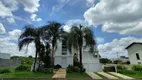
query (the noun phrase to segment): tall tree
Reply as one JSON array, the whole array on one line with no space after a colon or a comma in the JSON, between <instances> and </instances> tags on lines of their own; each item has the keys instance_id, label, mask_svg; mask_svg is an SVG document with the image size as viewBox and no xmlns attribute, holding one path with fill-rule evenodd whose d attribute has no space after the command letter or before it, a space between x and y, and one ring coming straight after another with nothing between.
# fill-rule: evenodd
<instances>
[{"instance_id":1,"label":"tall tree","mask_svg":"<svg viewBox=\"0 0 142 80\"><path fill-rule=\"evenodd\" d=\"M92 53L94 52L94 47L96 44L95 39L94 41L94 36L92 31L89 27L85 27L82 25L73 25L70 32L69 31L68 40L68 48L71 53L72 47L77 50L79 50L80 65L81 70L82 72L82 66L83 68L82 61L82 49L83 47L86 48L88 47L89 48L89 52Z\"/></svg>"},{"instance_id":2,"label":"tall tree","mask_svg":"<svg viewBox=\"0 0 142 80\"><path fill-rule=\"evenodd\" d=\"M52 55L51 54L52 61L52 68L54 65L54 56L57 46L57 41L61 39L62 33L62 29L61 28L62 24L57 22L49 22L49 24L48 25L44 27L46 31L44 32L47 32L50 37L50 41L52 46L52 53L51 51ZM49 39L48 38L48 40L49 40Z\"/></svg>"},{"instance_id":3,"label":"tall tree","mask_svg":"<svg viewBox=\"0 0 142 80\"><path fill-rule=\"evenodd\" d=\"M51 67L50 55L51 51L50 44L48 43L45 44L47 45L43 45L42 43L41 48L39 55L39 60L43 62L44 63L44 67L48 68Z\"/></svg>"},{"instance_id":4,"label":"tall tree","mask_svg":"<svg viewBox=\"0 0 142 80\"><path fill-rule=\"evenodd\" d=\"M33 67L33 72L35 72L35 67L37 60L37 56L40 50L40 47L41 41L40 41L42 33L40 29L38 28L33 28L33 26L31 25L27 25L26 27L25 25L25 30L24 31L20 36L18 42L18 46L20 51L23 47L23 46L27 46L27 48L29 44L33 42L34 42L36 50L35 57L35 59Z\"/></svg>"}]
</instances>

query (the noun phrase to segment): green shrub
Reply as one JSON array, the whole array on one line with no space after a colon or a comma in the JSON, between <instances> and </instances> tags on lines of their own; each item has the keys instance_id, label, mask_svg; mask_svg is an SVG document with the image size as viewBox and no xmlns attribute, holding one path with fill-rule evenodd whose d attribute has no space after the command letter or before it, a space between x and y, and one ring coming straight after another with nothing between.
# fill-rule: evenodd
<instances>
[{"instance_id":1,"label":"green shrub","mask_svg":"<svg viewBox=\"0 0 142 80\"><path fill-rule=\"evenodd\" d=\"M80 68L78 66L74 66L76 67L73 67L73 72L80 72Z\"/></svg>"},{"instance_id":2,"label":"green shrub","mask_svg":"<svg viewBox=\"0 0 142 80\"><path fill-rule=\"evenodd\" d=\"M79 68L81 67L69 65L67 68L67 73L77 72L77 73L81 71L82 72L85 72L87 70L84 68L82 68L82 70Z\"/></svg>"},{"instance_id":3,"label":"green shrub","mask_svg":"<svg viewBox=\"0 0 142 80\"><path fill-rule=\"evenodd\" d=\"M127 68L126 67L121 65L117 65L117 69L120 70L126 70Z\"/></svg>"},{"instance_id":4,"label":"green shrub","mask_svg":"<svg viewBox=\"0 0 142 80\"><path fill-rule=\"evenodd\" d=\"M106 72L115 72L115 67L113 66L107 66L106 68L105 66L103 71Z\"/></svg>"},{"instance_id":5,"label":"green shrub","mask_svg":"<svg viewBox=\"0 0 142 80\"><path fill-rule=\"evenodd\" d=\"M68 68L73 68L73 65L68 65L67 69Z\"/></svg>"},{"instance_id":6,"label":"green shrub","mask_svg":"<svg viewBox=\"0 0 142 80\"><path fill-rule=\"evenodd\" d=\"M39 68L38 67L37 72L46 73L53 73L52 70L53 72L52 68Z\"/></svg>"},{"instance_id":7,"label":"green shrub","mask_svg":"<svg viewBox=\"0 0 142 80\"><path fill-rule=\"evenodd\" d=\"M115 59L114 64L118 64L122 62L121 60L116 60Z\"/></svg>"},{"instance_id":8,"label":"green shrub","mask_svg":"<svg viewBox=\"0 0 142 80\"><path fill-rule=\"evenodd\" d=\"M118 73L122 73L129 74L136 74L136 72L132 70L117 70Z\"/></svg>"},{"instance_id":9,"label":"green shrub","mask_svg":"<svg viewBox=\"0 0 142 80\"><path fill-rule=\"evenodd\" d=\"M71 68L67 68L67 73L72 73L73 72Z\"/></svg>"},{"instance_id":10,"label":"green shrub","mask_svg":"<svg viewBox=\"0 0 142 80\"><path fill-rule=\"evenodd\" d=\"M142 66L140 65L132 65L131 69L132 67L132 70L137 71L142 71Z\"/></svg>"},{"instance_id":11,"label":"green shrub","mask_svg":"<svg viewBox=\"0 0 142 80\"><path fill-rule=\"evenodd\" d=\"M12 71L9 69L0 69L0 74L6 73L10 73Z\"/></svg>"},{"instance_id":12,"label":"green shrub","mask_svg":"<svg viewBox=\"0 0 142 80\"><path fill-rule=\"evenodd\" d=\"M87 70L84 68L83 67L82 72L85 72Z\"/></svg>"},{"instance_id":13,"label":"green shrub","mask_svg":"<svg viewBox=\"0 0 142 80\"><path fill-rule=\"evenodd\" d=\"M124 70L119 70L118 68L117 72L120 73L124 73Z\"/></svg>"},{"instance_id":14,"label":"green shrub","mask_svg":"<svg viewBox=\"0 0 142 80\"><path fill-rule=\"evenodd\" d=\"M27 65L23 65L23 64L19 66L14 70L17 71L30 71L31 66Z\"/></svg>"},{"instance_id":15,"label":"green shrub","mask_svg":"<svg viewBox=\"0 0 142 80\"><path fill-rule=\"evenodd\" d=\"M57 64L54 68L57 69L61 68L61 65Z\"/></svg>"}]
</instances>

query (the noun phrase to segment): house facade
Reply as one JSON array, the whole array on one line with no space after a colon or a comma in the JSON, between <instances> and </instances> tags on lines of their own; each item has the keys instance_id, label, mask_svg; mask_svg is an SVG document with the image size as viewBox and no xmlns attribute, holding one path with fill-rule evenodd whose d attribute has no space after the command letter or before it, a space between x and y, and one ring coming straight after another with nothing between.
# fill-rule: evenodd
<instances>
[{"instance_id":1,"label":"house facade","mask_svg":"<svg viewBox=\"0 0 142 80\"><path fill-rule=\"evenodd\" d=\"M57 49L54 56L54 65L57 65L58 64L62 66L62 68L65 68L69 66L67 65L73 65L73 60L74 54L78 54L78 58L79 57L79 53L76 49L75 51L72 47L72 53L69 52L67 48L66 41L62 40L64 41L58 41ZM97 48L95 46L95 52L91 54L90 52L89 54L89 50L88 48L84 49L82 49L82 61L83 65L86 70L86 72L98 72L102 71L102 65L99 61L99 57Z\"/></svg>"},{"instance_id":2,"label":"house facade","mask_svg":"<svg viewBox=\"0 0 142 80\"><path fill-rule=\"evenodd\" d=\"M142 43L140 42L134 42L132 43L128 46L125 48L127 49L130 62L130 64L142 64Z\"/></svg>"},{"instance_id":3,"label":"house facade","mask_svg":"<svg viewBox=\"0 0 142 80\"><path fill-rule=\"evenodd\" d=\"M0 59L10 59L11 55L6 53L1 53L0 51Z\"/></svg>"},{"instance_id":4,"label":"house facade","mask_svg":"<svg viewBox=\"0 0 142 80\"><path fill-rule=\"evenodd\" d=\"M17 59L19 60L11 59L10 60L11 55L9 54L0 52L0 68L15 68L21 64L21 60Z\"/></svg>"}]
</instances>

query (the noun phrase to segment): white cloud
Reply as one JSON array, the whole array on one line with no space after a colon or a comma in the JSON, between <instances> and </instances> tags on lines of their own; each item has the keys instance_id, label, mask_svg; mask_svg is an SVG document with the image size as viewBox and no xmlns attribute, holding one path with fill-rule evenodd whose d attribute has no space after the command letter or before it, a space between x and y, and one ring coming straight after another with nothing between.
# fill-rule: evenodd
<instances>
[{"instance_id":1,"label":"white cloud","mask_svg":"<svg viewBox=\"0 0 142 80\"><path fill-rule=\"evenodd\" d=\"M68 32L69 32L72 26L72 25L77 24L82 24L86 26L87 25L89 25L83 20L78 19L74 19L72 20L68 20L65 25L64 27L63 25L63 29Z\"/></svg>"},{"instance_id":2,"label":"white cloud","mask_svg":"<svg viewBox=\"0 0 142 80\"><path fill-rule=\"evenodd\" d=\"M10 23L15 23L15 21L14 17L9 17L11 18L7 18L7 21Z\"/></svg>"},{"instance_id":3,"label":"white cloud","mask_svg":"<svg viewBox=\"0 0 142 80\"><path fill-rule=\"evenodd\" d=\"M20 36L21 32L21 30L16 29L12 31L10 31L8 36L3 38L0 38L0 43L1 41L0 46L0 52L5 53L11 54L13 57L13 55L22 56L26 56L30 55L35 56L35 47L34 43L31 43L28 47L28 52L27 50L27 46L24 46L22 50L20 51L19 52L18 44L10 41L10 40L14 40L17 41L19 36Z\"/></svg>"},{"instance_id":4,"label":"white cloud","mask_svg":"<svg viewBox=\"0 0 142 80\"><path fill-rule=\"evenodd\" d=\"M17 9L18 11L18 4L17 0L1 0L0 3L0 17L4 18L8 17L7 20L8 22L13 23L15 22L15 20L14 16L12 12L16 11Z\"/></svg>"},{"instance_id":5,"label":"white cloud","mask_svg":"<svg viewBox=\"0 0 142 80\"><path fill-rule=\"evenodd\" d=\"M32 14L30 18L33 20L31 21L41 21L42 19L41 18L37 18L37 15L36 14Z\"/></svg>"},{"instance_id":6,"label":"white cloud","mask_svg":"<svg viewBox=\"0 0 142 80\"><path fill-rule=\"evenodd\" d=\"M2 23L0 23L0 34L4 34L6 31Z\"/></svg>"},{"instance_id":7,"label":"white cloud","mask_svg":"<svg viewBox=\"0 0 142 80\"><path fill-rule=\"evenodd\" d=\"M97 43L103 43L104 42L104 38L100 37L97 37L96 39Z\"/></svg>"},{"instance_id":8,"label":"white cloud","mask_svg":"<svg viewBox=\"0 0 142 80\"><path fill-rule=\"evenodd\" d=\"M139 30L142 30L142 28L138 25L141 25L142 21L141 22L142 18L142 0L116 0L118 1L114 0L100 0L100 2L99 2L93 7L92 7L85 12L84 15L85 20L91 25L97 26L95 25L103 24L102 29L103 31L108 32L117 32L121 34L142 34Z\"/></svg>"},{"instance_id":9,"label":"white cloud","mask_svg":"<svg viewBox=\"0 0 142 80\"><path fill-rule=\"evenodd\" d=\"M52 9L52 11L50 15L51 15L55 12L57 12L61 10L70 0L58 0L58 4L53 6Z\"/></svg>"},{"instance_id":10,"label":"white cloud","mask_svg":"<svg viewBox=\"0 0 142 80\"><path fill-rule=\"evenodd\" d=\"M7 16L11 16L9 17L13 16L12 11L8 8L0 1L0 17L5 18Z\"/></svg>"},{"instance_id":11,"label":"white cloud","mask_svg":"<svg viewBox=\"0 0 142 80\"><path fill-rule=\"evenodd\" d=\"M113 58L117 58L117 54L116 54L117 52L119 56L128 56L127 50L125 48L133 42L142 42L142 38L129 37L125 37L118 40L119 39L113 39L112 42L110 42L103 44L98 45L99 53L102 57Z\"/></svg>"},{"instance_id":12,"label":"white cloud","mask_svg":"<svg viewBox=\"0 0 142 80\"><path fill-rule=\"evenodd\" d=\"M24 6L24 10L28 12L33 13L38 11L38 7L40 6L40 2L39 4L40 0L21 0L18 2L21 2Z\"/></svg>"},{"instance_id":13,"label":"white cloud","mask_svg":"<svg viewBox=\"0 0 142 80\"><path fill-rule=\"evenodd\" d=\"M18 46L16 43L10 42L8 38L0 38L0 43L1 41L0 46L0 50L2 53L6 53L11 54L11 56L15 55L20 56L26 56L30 55L34 56L35 54L35 47L33 43L28 46L29 47L27 53L26 52L26 47L23 48L23 50L19 51Z\"/></svg>"},{"instance_id":14,"label":"white cloud","mask_svg":"<svg viewBox=\"0 0 142 80\"><path fill-rule=\"evenodd\" d=\"M87 5L89 7L95 6L94 5L95 0L86 0L87 2L86 6Z\"/></svg>"},{"instance_id":15,"label":"white cloud","mask_svg":"<svg viewBox=\"0 0 142 80\"><path fill-rule=\"evenodd\" d=\"M18 4L17 0L0 0L8 7L6 8L10 8L8 9L12 11L18 10Z\"/></svg>"},{"instance_id":16,"label":"white cloud","mask_svg":"<svg viewBox=\"0 0 142 80\"><path fill-rule=\"evenodd\" d=\"M18 39L21 34L21 30L17 29L14 30L9 32L9 36L10 40L18 40Z\"/></svg>"},{"instance_id":17,"label":"white cloud","mask_svg":"<svg viewBox=\"0 0 142 80\"><path fill-rule=\"evenodd\" d=\"M6 18L6 20L10 23L15 23L15 19L18 19L14 17L16 16L12 14L14 13L13 12L17 10L18 10L19 4L22 4L24 6L24 10L27 12L32 13L34 13L38 11L38 7L40 6L40 2L39 4L40 0L1 0L0 3L0 17L5 18ZM34 20L39 21L42 19L38 18Z\"/></svg>"}]
</instances>

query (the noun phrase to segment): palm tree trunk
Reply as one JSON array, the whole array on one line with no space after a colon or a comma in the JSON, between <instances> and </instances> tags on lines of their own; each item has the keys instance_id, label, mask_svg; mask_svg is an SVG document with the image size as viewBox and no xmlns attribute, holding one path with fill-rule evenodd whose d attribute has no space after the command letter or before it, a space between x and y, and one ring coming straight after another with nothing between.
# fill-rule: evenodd
<instances>
[{"instance_id":1,"label":"palm tree trunk","mask_svg":"<svg viewBox=\"0 0 142 80\"><path fill-rule=\"evenodd\" d=\"M51 62L52 65L52 69L54 66L54 47L52 47L52 64Z\"/></svg>"},{"instance_id":2,"label":"palm tree trunk","mask_svg":"<svg viewBox=\"0 0 142 80\"><path fill-rule=\"evenodd\" d=\"M54 47L52 45L52 53L51 58L52 56L51 61L52 71L53 73L54 65Z\"/></svg>"},{"instance_id":3,"label":"palm tree trunk","mask_svg":"<svg viewBox=\"0 0 142 80\"><path fill-rule=\"evenodd\" d=\"M80 54L80 74L82 71L82 66L83 68L82 63L82 47L79 48Z\"/></svg>"},{"instance_id":4,"label":"palm tree trunk","mask_svg":"<svg viewBox=\"0 0 142 80\"><path fill-rule=\"evenodd\" d=\"M36 71L35 68L37 60L37 53L38 53L36 49L35 60L34 61L33 70L31 71L35 72Z\"/></svg>"}]
</instances>

